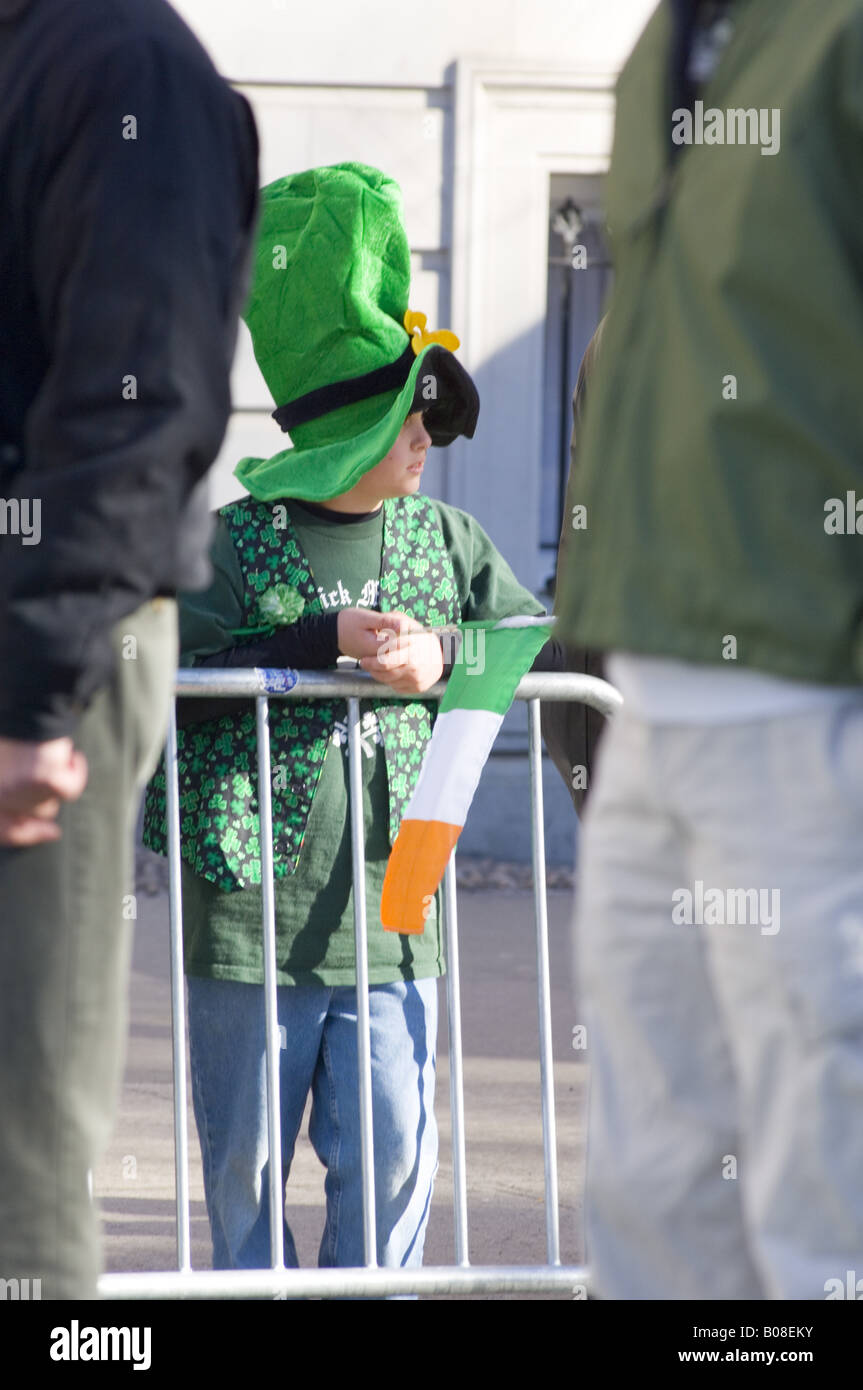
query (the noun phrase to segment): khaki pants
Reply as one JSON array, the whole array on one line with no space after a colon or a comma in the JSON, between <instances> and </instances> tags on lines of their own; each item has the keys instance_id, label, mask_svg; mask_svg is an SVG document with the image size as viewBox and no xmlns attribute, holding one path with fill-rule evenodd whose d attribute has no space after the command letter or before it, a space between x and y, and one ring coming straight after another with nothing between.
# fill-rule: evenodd
<instances>
[{"instance_id":1,"label":"khaki pants","mask_svg":"<svg viewBox=\"0 0 863 1390\"><path fill-rule=\"evenodd\" d=\"M590 1073L586 1210L587 1258L599 1297L630 1299L823 1299L863 1266L863 703L857 699L800 715L717 726L648 725L622 713L614 718L600 748L598 778L582 830L577 911L577 948Z\"/></svg>"},{"instance_id":2,"label":"khaki pants","mask_svg":"<svg viewBox=\"0 0 863 1390\"><path fill-rule=\"evenodd\" d=\"M0 1279L41 1281L42 1298L94 1298L100 1263L97 1218L87 1191L87 1178L109 1136L123 1061L131 919L130 905L133 825L140 793L163 742L177 656L176 604L157 599L122 621L114 631L115 665L111 682L98 692L83 718L74 741L88 759L89 779L81 799L60 810L61 840L26 849L0 849Z\"/></svg>"}]
</instances>

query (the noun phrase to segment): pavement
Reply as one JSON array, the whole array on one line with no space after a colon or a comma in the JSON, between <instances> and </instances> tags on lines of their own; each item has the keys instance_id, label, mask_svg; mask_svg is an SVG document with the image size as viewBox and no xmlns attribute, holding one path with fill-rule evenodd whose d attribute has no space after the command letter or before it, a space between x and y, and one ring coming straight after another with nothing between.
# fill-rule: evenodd
<instances>
[{"instance_id":1,"label":"pavement","mask_svg":"<svg viewBox=\"0 0 863 1390\"><path fill-rule=\"evenodd\" d=\"M514 885L460 889L458 896L465 1092L469 1249L471 1264L518 1265L546 1263L546 1233L538 1051L536 955L532 892L516 885L520 876L497 873L485 881ZM130 1034L121 1101L113 1139L94 1175L94 1192L103 1216L105 1266L109 1272L170 1270L177 1268L167 895L153 870L139 888L130 999ZM572 893L565 887L549 893L549 939L560 1205L560 1245L563 1264L583 1263L581 1199L587 1067L571 1043L578 1020L572 1000L570 930ZM441 1132L441 1158L426 1243L425 1264L455 1264L445 987L442 980L436 1114ZM323 1170L307 1139L307 1115L288 1183L288 1214L302 1266L314 1267L323 1223ZM211 1252L196 1131L189 1103L192 1268L210 1269Z\"/></svg>"}]
</instances>

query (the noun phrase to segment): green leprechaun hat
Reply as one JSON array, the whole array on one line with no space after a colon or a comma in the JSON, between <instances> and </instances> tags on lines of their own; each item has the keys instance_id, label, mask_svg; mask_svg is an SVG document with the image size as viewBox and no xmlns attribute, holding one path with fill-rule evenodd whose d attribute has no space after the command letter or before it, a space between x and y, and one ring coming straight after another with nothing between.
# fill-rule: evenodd
<instances>
[{"instance_id":1,"label":"green leprechaun hat","mask_svg":"<svg viewBox=\"0 0 863 1390\"><path fill-rule=\"evenodd\" d=\"M256 359L278 408L273 416L290 435L293 446L267 459L244 458L234 472L254 498L265 501L286 497L322 502L345 492L389 453L408 414L421 409L433 444L444 446L460 435L473 436L480 405L474 382L450 351L460 344L452 332L425 332L425 316L409 311L410 257L399 185L375 168L347 162L279 179L262 189L252 286L244 316L251 333Z\"/></svg>"}]
</instances>

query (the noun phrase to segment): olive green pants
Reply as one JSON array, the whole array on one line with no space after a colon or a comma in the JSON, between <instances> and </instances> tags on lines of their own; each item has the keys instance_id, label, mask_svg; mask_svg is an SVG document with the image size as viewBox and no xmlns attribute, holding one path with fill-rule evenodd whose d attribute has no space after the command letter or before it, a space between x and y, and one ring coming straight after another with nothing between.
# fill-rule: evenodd
<instances>
[{"instance_id":1,"label":"olive green pants","mask_svg":"<svg viewBox=\"0 0 863 1390\"><path fill-rule=\"evenodd\" d=\"M176 606L172 600L155 600L122 621L113 632L115 663L110 683L99 691L83 717L74 742L87 758L90 776L81 799L60 809L61 840L32 848L0 849L0 1280L39 1280L42 1299L95 1298L100 1261L98 1218L88 1194L88 1174L108 1140L123 1063L131 920L132 829L141 791L163 742L177 657Z\"/></svg>"}]
</instances>

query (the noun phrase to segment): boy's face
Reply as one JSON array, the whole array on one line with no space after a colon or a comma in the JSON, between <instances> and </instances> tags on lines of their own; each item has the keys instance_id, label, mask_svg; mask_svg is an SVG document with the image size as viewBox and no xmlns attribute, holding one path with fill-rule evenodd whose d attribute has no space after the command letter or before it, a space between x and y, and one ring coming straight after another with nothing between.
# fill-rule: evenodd
<instances>
[{"instance_id":1,"label":"boy's face","mask_svg":"<svg viewBox=\"0 0 863 1390\"><path fill-rule=\"evenodd\" d=\"M427 451L433 442L423 423L422 412L415 412L407 417L392 448L385 458L366 474L362 480L380 499L409 495L418 491Z\"/></svg>"},{"instance_id":2,"label":"boy's face","mask_svg":"<svg viewBox=\"0 0 863 1390\"><path fill-rule=\"evenodd\" d=\"M384 499L410 495L418 491L427 451L433 441L424 426L422 412L415 412L407 417L393 446L387 456L365 474L349 491L322 503L324 507L334 510L360 513L377 509Z\"/></svg>"}]
</instances>

